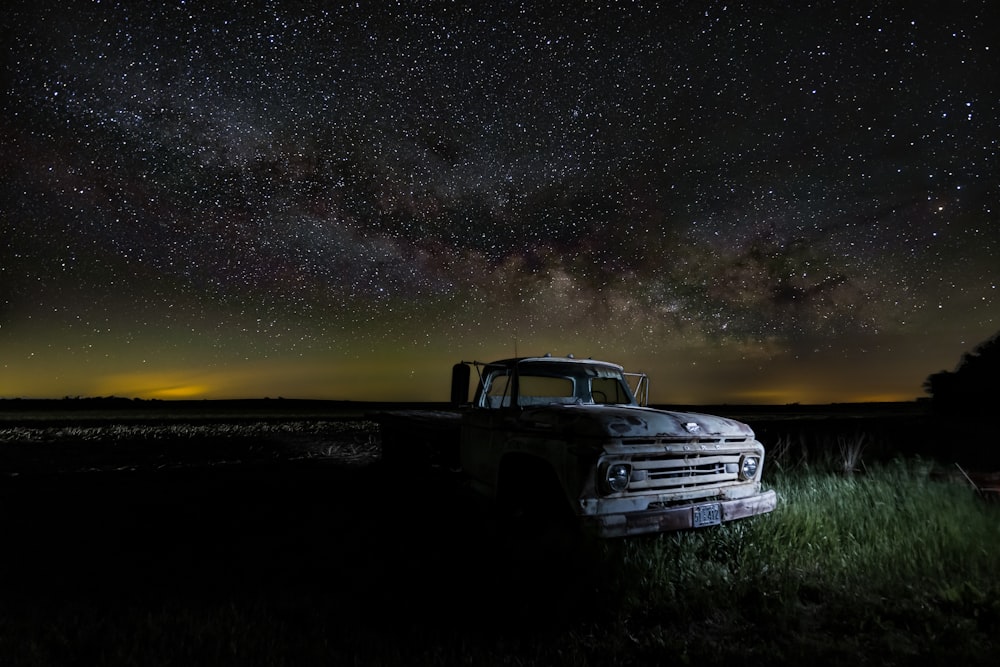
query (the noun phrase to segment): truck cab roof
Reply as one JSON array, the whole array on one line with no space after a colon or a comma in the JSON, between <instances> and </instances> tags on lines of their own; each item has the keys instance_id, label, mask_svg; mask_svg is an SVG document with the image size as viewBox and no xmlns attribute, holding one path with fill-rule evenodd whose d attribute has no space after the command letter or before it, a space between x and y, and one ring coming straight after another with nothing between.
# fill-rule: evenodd
<instances>
[{"instance_id":1,"label":"truck cab roof","mask_svg":"<svg viewBox=\"0 0 1000 667\"><path fill-rule=\"evenodd\" d=\"M520 364L533 363L564 363L571 364L604 366L616 370L620 372L624 370L622 366L616 363L592 359L593 358L579 359L572 356L562 357L556 357L549 355L538 357L520 357L504 359L491 362L483 365L490 366L498 366L510 368Z\"/></svg>"}]
</instances>

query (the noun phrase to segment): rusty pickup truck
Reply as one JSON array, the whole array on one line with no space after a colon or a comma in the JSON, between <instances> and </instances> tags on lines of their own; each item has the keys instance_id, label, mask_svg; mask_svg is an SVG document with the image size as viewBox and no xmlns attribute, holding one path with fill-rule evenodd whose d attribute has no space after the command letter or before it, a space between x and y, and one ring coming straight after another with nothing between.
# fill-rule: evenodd
<instances>
[{"instance_id":1,"label":"rusty pickup truck","mask_svg":"<svg viewBox=\"0 0 1000 667\"><path fill-rule=\"evenodd\" d=\"M565 516L591 534L608 538L705 527L769 512L777 506L774 490L762 490L761 479L765 452L749 425L719 416L648 408L648 376L626 372L618 363L547 355L540 357L520 357L485 363L464 361L453 366L450 409L390 411L380 415L384 461L396 465L426 464L459 474L468 486L494 502L503 514L515 518ZM471 401L472 369L477 375Z\"/></svg>"}]
</instances>

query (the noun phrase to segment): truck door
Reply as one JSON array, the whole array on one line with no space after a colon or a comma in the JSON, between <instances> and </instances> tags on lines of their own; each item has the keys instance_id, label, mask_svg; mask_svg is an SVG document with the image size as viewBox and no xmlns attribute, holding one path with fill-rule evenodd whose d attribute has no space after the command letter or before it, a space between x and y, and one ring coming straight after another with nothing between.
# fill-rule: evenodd
<instances>
[{"instance_id":1,"label":"truck door","mask_svg":"<svg viewBox=\"0 0 1000 667\"><path fill-rule=\"evenodd\" d=\"M511 433L515 432L519 410L511 407L511 397L514 390L511 369L500 369L484 378L484 388L476 406L464 415L460 451L462 470L474 481L486 487L491 495L495 492L499 462Z\"/></svg>"}]
</instances>

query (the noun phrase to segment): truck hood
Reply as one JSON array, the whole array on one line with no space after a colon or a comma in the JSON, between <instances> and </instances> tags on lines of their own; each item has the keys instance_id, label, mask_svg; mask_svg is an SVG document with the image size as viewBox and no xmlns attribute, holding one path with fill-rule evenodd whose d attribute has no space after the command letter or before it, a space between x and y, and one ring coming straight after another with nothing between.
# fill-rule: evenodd
<instances>
[{"instance_id":1,"label":"truck hood","mask_svg":"<svg viewBox=\"0 0 1000 667\"><path fill-rule=\"evenodd\" d=\"M755 434L747 424L723 417L698 413L669 411L634 406L592 405L552 405L525 409L522 415L522 420L543 428L549 428L586 437L611 437L615 438L656 437L680 438L727 437L752 438Z\"/></svg>"}]
</instances>

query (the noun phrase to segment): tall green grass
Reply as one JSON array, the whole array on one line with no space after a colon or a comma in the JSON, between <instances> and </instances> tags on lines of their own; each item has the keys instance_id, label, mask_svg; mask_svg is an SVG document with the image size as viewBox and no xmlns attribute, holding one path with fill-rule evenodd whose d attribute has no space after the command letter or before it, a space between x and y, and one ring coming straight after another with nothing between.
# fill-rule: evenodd
<instances>
[{"instance_id":1,"label":"tall green grass","mask_svg":"<svg viewBox=\"0 0 1000 667\"><path fill-rule=\"evenodd\" d=\"M663 645L688 656L712 653L692 640L705 634L733 639L720 649L727 656L733 645L746 642L747 652L733 651L732 658L780 662L822 655L836 662L849 662L852 654L878 650L888 656L886 664L923 657L959 658L977 664L989 664L1000 648L1000 504L986 502L968 485L932 479L927 462L899 460L869 468L863 475L801 470L769 477L780 501L772 514L701 531L670 534L606 545L605 557L616 563L611 587L616 591L617 620L646 651Z\"/></svg>"},{"instance_id":2,"label":"tall green grass","mask_svg":"<svg viewBox=\"0 0 1000 667\"><path fill-rule=\"evenodd\" d=\"M623 543L626 565L641 572L644 584L663 583L651 588L659 592L676 590L680 585L725 585L743 589L765 581L791 588L817 581L836 586L866 585L881 588L905 586L920 577L925 591L947 590L969 577L977 578L1000 573L1000 513L997 506L982 501L970 487L953 482L931 480L923 466L898 462L863 475L819 473L774 476L770 484L779 494L778 508L769 516L725 525L709 531L679 533Z\"/></svg>"}]
</instances>

